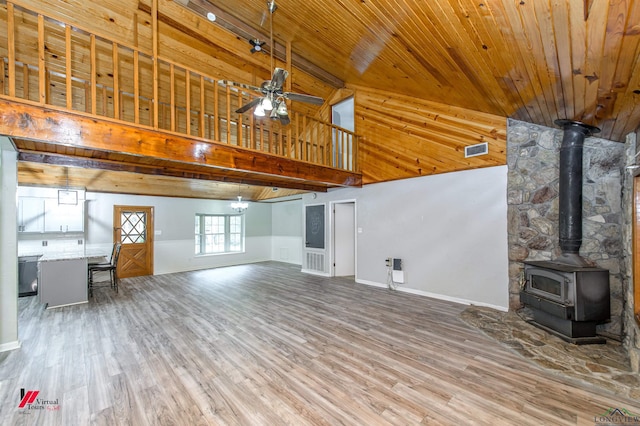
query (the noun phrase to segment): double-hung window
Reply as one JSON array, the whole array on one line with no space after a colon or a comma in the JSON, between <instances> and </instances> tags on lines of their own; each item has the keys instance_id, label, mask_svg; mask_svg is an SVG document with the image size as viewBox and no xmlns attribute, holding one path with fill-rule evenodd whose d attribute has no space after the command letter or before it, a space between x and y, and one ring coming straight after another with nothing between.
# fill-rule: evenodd
<instances>
[{"instance_id":1,"label":"double-hung window","mask_svg":"<svg viewBox=\"0 0 640 426\"><path fill-rule=\"evenodd\" d=\"M244 215L204 214L195 214L195 255L242 252L244 249Z\"/></svg>"}]
</instances>

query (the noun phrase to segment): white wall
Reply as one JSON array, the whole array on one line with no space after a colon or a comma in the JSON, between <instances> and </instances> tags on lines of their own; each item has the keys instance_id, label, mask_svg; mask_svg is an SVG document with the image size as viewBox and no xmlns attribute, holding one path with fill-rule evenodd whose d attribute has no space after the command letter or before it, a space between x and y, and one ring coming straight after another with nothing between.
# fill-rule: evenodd
<instances>
[{"instance_id":1,"label":"white wall","mask_svg":"<svg viewBox=\"0 0 640 426\"><path fill-rule=\"evenodd\" d=\"M271 232L272 220L271 205L264 203L249 203L249 207L246 211L245 244L245 252L231 254L196 256L194 244L194 217L196 213L223 214L233 213L229 201L109 194L87 192L87 224L85 237L87 248L98 248L108 253L112 244L113 232L113 205L154 206L154 228L155 232L154 253L154 274L160 274L271 260L272 256L272 241Z\"/></svg>"},{"instance_id":2,"label":"white wall","mask_svg":"<svg viewBox=\"0 0 640 426\"><path fill-rule=\"evenodd\" d=\"M18 296L17 249L17 155L10 141L5 137L0 137L0 281L0 352L11 350L20 347L18 336L18 313L17 300Z\"/></svg>"},{"instance_id":3,"label":"white wall","mask_svg":"<svg viewBox=\"0 0 640 426\"><path fill-rule=\"evenodd\" d=\"M309 194L304 197L304 204L314 204L356 199L357 255L357 282L386 287L388 270L385 264L386 257L401 258L405 275L405 283L399 286L399 290L460 302L488 306L503 310L508 308L507 202L506 197L507 167L501 166L367 185L361 189L348 188L318 194L315 200ZM327 217L327 228L331 218Z\"/></svg>"},{"instance_id":4,"label":"white wall","mask_svg":"<svg viewBox=\"0 0 640 426\"><path fill-rule=\"evenodd\" d=\"M302 200L292 200L290 201L276 202L272 204L272 260L302 265Z\"/></svg>"}]
</instances>

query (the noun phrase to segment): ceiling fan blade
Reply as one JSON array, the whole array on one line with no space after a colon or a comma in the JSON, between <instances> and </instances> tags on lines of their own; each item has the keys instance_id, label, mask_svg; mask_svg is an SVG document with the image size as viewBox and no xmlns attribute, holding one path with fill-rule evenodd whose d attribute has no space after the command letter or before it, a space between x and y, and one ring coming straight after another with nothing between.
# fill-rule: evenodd
<instances>
[{"instance_id":1,"label":"ceiling fan blade","mask_svg":"<svg viewBox=\"0 0 640 426\"><path fill-rule=\"evenodd\" d=\"M273 91L277 91L282 89L285 80L289 73L285 69L279 68L275 68L270 85L270 89Z\"/></svg>"},{"instance_id":2,"label":"ceiling fan blade","mask_svg":"<svg viewBox=\"0 0 640 426\"><path fill-rule=\"evenodd\" d=\"M324 104L324 99L316 96L302 94L287 92L283 94L284 97L293 101L299 101L309 103L316 105L320 105Z\"/></svg>"},{"instance_id":3,"label":"ceiling fan blade","mask_svg":"<svg viewBox=\"0 0 640 426\"><path fill-rule=\"evenodd\" d=\"M245 89L254 91L263 94L266 92L260 87L239 83L227 80L219 80L219 83L221 83L228 86L233 86L240 87Z\"/></svg>"},{"instance_id":4,"label":"ceiling fan blade","mask_svg":"<svg viewBox=\"0 0 640 426\"><path fill-rule=\"evenodd\" d=\"M243 113L249 110L259 104L263 100L262 96L254 99L250 102L237 109L235 112L238 113Z\"/></svg>"}]
</instances>

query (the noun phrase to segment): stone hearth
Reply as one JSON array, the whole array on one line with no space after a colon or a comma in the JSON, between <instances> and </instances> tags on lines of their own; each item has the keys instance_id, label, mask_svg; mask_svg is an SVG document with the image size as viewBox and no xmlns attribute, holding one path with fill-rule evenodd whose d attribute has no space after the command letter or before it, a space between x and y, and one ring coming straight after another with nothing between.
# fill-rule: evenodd
<instances>
[{"instance_id":1,"label":"stone hearth","mask_svg":"<svg viewBox=\"0 0 640 426\"><path fill-rule=\"evenodd\" d=\"M488 308L471 306L461 313L461 319L470 325L479 329L505 346L547 370L562 377L587 382L610 391L617 395L636 400L640 399L640 375L632 372L626 350L620 342L609 339L605 345L573 345L528 323L528 311L524 309L518 312L502 312Z\"/></svg>"}]
</instances>

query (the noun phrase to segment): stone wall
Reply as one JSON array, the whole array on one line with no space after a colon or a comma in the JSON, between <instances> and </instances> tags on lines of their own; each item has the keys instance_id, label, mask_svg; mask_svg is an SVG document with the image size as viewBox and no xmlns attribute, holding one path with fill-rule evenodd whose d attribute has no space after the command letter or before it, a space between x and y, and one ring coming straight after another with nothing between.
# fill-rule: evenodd
<instances>
[{"instance_id":1,"label":"stone wall","mask_svg":"<svg viewBox=\"0 0 640 426\"><path fill-rule=\"evenodd\" d=\"M640 371L640 330L634 316L633 250L633 226L634 218L633 214L634 200L634 174L638 174L637 170L632 169L624 173L623 188L622 215L623 221L622 234L624 261L623 263L624 273L623 285L626 303L624 307L623 320L624 332L625 336L624 343L629 353L630 362L632 369L636 372ZM633 133L628 135L626 143L626 165L631 166L638 163L637 156L637 135Z\"/></svg>"},{"instance_id":2,"label":"stone wall","mask_svg":"<svg viewBox=\"0 0 640 426\"><path fill-rule=\"evenodd\" d=\"M510 309L520 308L519 293L522 282L523 260L549 260L557 258L561 253L558 238L559 150L563 133L561 129L554 129L509 119L507 135L508 175L508 221L510 291ZM580 254L595 265L610 270L611 304L611 322L597 327L599 332L620 340L623 330L622 324L624 301L623 279L624 275L622 234L622 189L625 160L625 145L594 137L585 139L583 154L583 241Z\"/></svg>"}]
</instances>

